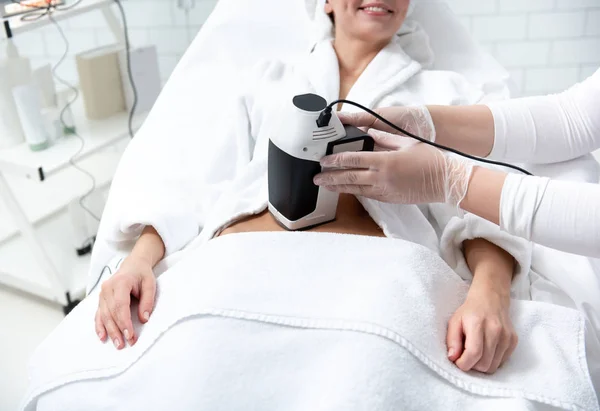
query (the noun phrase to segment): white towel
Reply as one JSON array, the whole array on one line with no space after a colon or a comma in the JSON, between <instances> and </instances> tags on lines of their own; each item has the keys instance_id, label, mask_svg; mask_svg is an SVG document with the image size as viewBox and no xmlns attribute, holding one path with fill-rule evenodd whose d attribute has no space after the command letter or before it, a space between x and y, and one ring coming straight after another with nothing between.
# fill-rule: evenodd
<instances>
[{"instance_id":1,"label":"white towel","mask_svg":"<svg viewBox=\"0 0 600 411\"><path fill-rule=\"evenodd\" d=\"M220 237L193 251L160 277L156 308L147 326L135 325L140 341L133 347L118 352L109 344L100 343L94 333L93 318L97 303L97 291L81 303L38 349L30 365L31 388L24 403L26 410L43 410L146 409L321 409L536 409L541 404L572 410L599 410L588 372L585 351L583 319L578 311L534 302L513 302L512 317L521 341L509 362L493 376L462 372L446 359L445 335L448 319L463 302L468 288L437 255L424 247L401 240L318 233L249 233Z\"/></svg>"}]
</instances>

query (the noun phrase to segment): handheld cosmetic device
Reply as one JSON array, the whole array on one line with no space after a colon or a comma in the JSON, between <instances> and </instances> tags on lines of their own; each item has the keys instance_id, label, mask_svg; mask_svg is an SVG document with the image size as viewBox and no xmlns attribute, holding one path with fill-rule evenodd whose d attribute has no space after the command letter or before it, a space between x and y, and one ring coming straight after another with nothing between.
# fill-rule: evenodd
<instances>
[{"instance_id":1,"label":"handheld cosmetic device","mask_svg":"<svg viewBox=\"0 0 600 411\"><path fill-rule=\"evenodd\" d=\"M323 111L327 109L326 99L314 94L296 95L283 109L283 120L287 132L271 136L269 143L268 160L268 177L269 211L282 226L289 230L299 230L309 228L335 220L339 195L313 183L313 178L323 170L319 162L324 156L336 153L350 151L373 151L374 141L370 136L354 126L342 125L334 111L327 125L322 126L318 120Z\"/></svg>"}]
</instances>

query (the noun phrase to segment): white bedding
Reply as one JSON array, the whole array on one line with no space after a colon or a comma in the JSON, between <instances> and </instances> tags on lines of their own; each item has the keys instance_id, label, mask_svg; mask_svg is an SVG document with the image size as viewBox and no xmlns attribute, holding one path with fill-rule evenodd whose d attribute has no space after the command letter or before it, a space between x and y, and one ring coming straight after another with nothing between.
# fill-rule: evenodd
<instances>
[{"instance_id":1,"label":"white bedding","mask_svg":"<svg viewBox=\"0 0 600 411\"><path fill-rule=\"evenodd\" d=\"M220 237L192 251L159 278L157 305L150 322L135 333L141 335L136 346L117 352L111 344L98 342L92 322L97 303L97 291L81 303L37 350L30 367L32 382L25 410L178 409L299 409L551 409L594 410L599 409L587 366L583 316L575 310L534 302L513 302L512 316L521 341L511 360L493 376L462 372L445 358L445 332L448 319L464 299L468 287L439 257L424 247L401 240L320 233L249 233Z\"/></svg>"}]
</instances>

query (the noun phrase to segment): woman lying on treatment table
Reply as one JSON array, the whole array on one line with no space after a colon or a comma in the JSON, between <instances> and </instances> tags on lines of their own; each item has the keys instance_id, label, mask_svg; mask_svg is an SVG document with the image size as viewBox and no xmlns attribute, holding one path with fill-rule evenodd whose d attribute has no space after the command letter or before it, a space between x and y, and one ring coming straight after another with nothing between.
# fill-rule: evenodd
<instances>
[{"instance_id":1,"label":"woman lying on treatment table","mask_svg":"<svg viewBox=\"0 0 600 411\"><path fill-rule=\"evenodd\" d=\"M319 42L304 61L292 67L279 62L271 62L257 70L257 79L247 82L253 90L246 91L238 102L237 111L228 111L229 118L241 122L225 133L215 158L229 160L227 176L211 183L223 183L225 187L210 206L210 219L203 224L202 234L206 239L243 232L268 231L284 231L266 210L266 149L274 112L280 99L302 92L315 92L330 101L339 98L349 98L372 107L414 104L471 104L482 99L482 94L456 73L425 70L402 51L397 34L409 11L409 0L386 0L378 7L363 7L369 3L363 0L330 0L325 4L320 3L316 13L334 21L335 36ZM456 210L444 206L424 208L383 204L349 195L341 195L336 221L314 228L310 231L397 238L421 244L440 254L454 246L461 254L460 258L445 254L458 261L463 255L469 273L460 275L472 283L467 299L450 321L447 333L448 357L461 369L492 373L510 357L518 341L508 313L514 271L521 271L520 277L528 276L527 258L519 259L515 254L526 252L528 244L505 234L473 216L460 218ZM174 241L171 237L177 230L165 229L162 220L154 223L147 218L123 224L144 226L133 250L116 274L103 283L96 319L96 331L102 342L109 338L118 350L136 343L130 313L131 295L140 300L138 317L145 324L151 317L156 290L153 267L168 253L178 249L169 244L184 244L188 239ZM455 261L454 269L458 272L461 264ZM194 225L193 212L189 225Z\"/></svg>"}]
</instances>

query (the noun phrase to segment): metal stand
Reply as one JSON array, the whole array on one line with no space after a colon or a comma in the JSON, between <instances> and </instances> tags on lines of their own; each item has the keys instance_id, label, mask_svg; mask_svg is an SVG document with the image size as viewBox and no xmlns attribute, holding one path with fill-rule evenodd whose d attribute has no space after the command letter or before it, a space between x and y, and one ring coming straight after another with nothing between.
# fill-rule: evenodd
<instances>
[{"instance_id":1,"label":"metal stand","mask_svg":"<svg viewBox=\"0 0 600 411\"><path fill-rule=\"evenodd\" d=\"M0 271L0 284L5 286L48 301L62 305L65 316L75 308L80 301L71 299L70 292L61 280L58 271L35 232L35 228L23 211L8 183L3 173L15 171L11 165L3 165L0 161L0 199L5 202L10 215L27 242L35 259L42 267L51 285L47 287ZM92 10L101 10L109 27L119 44L125 45L125 39L120 21L111 8L115 0L89 0L78 7L63 12L59 11L52 13L56 21L79 15ZM20 33L33 30L51 24L47 19L42 19L29 23L24 23L19 20L12 26L9 19L3 21L3 32L9 40ZM45 177L40 166L39 181L44 181Z\"/></svg>"},{"instance_id":2,"label":"metal stand","mask_svg":"<svg viewBox=\"0 0 600 411\"><path fill-rule=\"evenodd\" d=\"M0 274L0 283L12 288L64 306L68 305L67 293L68 291L61 281L58 271L46 251L42 243L36 235L34 228L20 206L5 177L0 169L0 197L5 203L13 220L24 237L30 248L34 257L42 266L47 275L49 281L51 285L49 288L27 280L6 274Z\"/></svg>"}]
</instances>

